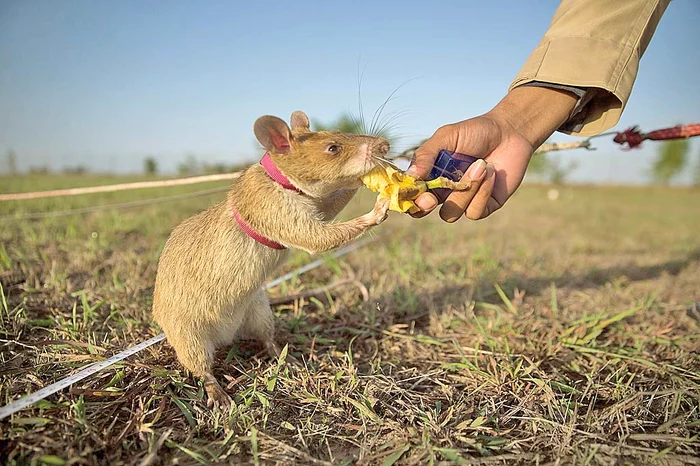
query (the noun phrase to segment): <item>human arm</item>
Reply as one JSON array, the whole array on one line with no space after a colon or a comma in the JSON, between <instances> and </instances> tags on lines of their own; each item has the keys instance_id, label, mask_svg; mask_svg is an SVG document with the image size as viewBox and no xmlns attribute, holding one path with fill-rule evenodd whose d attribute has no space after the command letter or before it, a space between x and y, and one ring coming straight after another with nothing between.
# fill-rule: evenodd
<instances>
[{"instance_id":1,"label":"human arm","mask_svg":"<svg viewBox=\"0 0 700 466\"><path fill-rule=\"evenodd\" d=\"M485 158L487 172L475 181L473 189L462 193L453 193L446 199L438 199L430 193L423 194L415 203L423 210L417 216L424 216L444 200L441 217L449 222L456 221L465 210L468 218L477 219L486 217L501 207L522 182L529 159L536 148L557 130L573 135L588 136L607 130L617 123L629 97L637 74L639 62L670 0L563 0L555 13L549 29L514 80L505 98L486 114L441 128L417 150L409 173L420 178L427 175L439 150L444 149ZM543 87L549 85L579 88L582 93L573 93L566 90ZM476 162L471 170L477 170L481 164Z\"/></svg>"}]
</instances>

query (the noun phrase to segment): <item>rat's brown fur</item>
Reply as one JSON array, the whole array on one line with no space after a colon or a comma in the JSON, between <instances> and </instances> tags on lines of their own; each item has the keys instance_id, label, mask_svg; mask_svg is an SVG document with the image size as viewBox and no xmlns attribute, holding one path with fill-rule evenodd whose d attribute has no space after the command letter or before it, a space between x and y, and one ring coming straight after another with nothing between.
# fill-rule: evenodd
<instances>
[{"instance_id":1,"label":"rat's brown fur","mask_svg":"<svg viewBox=\"0 0 700 466\"><path fill-rule=\"evenodd\" d=\"M286 259L289 252L270 248L259 243L242 231L232 215L232 208L258 233L276 242L315 254L346 244L386 218L388 201L379 201L371 212L346 222L331 222L351 199L361 184L358 178L373 168L372 156L383 156L389 151L388 141L378 138L332 132L310 132L307 116L296 111L291 117L292 129L276 117L265 116L257 120L254 132L277 166L304 194L285 189L270 178L260 164L250 167L232 187L226 200L184 221L174 229L165 246L159 262L153 300L153 314L184 367L197 377L203 377L210 407L214 401L226 407L231 400L212 374L215 349L230 344L237 338L251 338L263 342L270 353L279 354L274 341L274 319L263 285L273 270ZM329 145L337 145L341 149L329 154Z\"/></svg>"}]
</instances>

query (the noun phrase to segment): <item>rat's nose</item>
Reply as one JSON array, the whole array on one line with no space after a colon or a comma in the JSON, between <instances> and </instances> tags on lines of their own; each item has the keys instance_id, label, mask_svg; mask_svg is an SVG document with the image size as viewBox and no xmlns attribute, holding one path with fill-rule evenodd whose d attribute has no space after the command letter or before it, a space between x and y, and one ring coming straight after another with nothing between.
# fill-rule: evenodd
<instances>
[{"instance_id":1,"label":"rat's nose","mask_svg":"<svg viewBox=\"0 0 700 466\"><path fill-rule=\"evenodd\" d=\"M385 141L380 143L377 147L377 151L382 155L387 155L390 149L390 146L388 142Z\"/></svg>"}]
</instances>

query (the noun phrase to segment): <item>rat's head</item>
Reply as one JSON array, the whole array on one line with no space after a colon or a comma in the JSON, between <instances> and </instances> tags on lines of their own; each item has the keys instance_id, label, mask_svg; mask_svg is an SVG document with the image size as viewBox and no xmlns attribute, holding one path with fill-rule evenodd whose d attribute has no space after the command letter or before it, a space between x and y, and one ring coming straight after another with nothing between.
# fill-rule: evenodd
<instances>
[{"instance_id":1,"label":"rat's head","mask_svg":"<svg viewBox=\"0 0 700 466\"><path fill-rule=\"evenodd\" d=\"M389 142L383 138L338 132L326 131L314 132L310 130L308 117L302 111L296 111L291 116L291 129L282 119L272 116L262 116L255 122L254 131L257 139L267 151L279 169L299 188L307 194L320 197L341 189L355 188L361 185L360 178L375 167L375 162L389 152Z\"/></svg>"}]
</instances>

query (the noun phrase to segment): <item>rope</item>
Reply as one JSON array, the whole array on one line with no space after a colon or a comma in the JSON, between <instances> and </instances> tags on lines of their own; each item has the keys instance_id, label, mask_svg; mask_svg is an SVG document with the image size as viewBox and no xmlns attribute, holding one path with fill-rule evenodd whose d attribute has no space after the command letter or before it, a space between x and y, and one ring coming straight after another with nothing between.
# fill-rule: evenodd
<instances>
[{"instance_id":1,"label":"rope","mask_svg":"<svg viewBox=\"0 0 700 466\"><path fill-rule=\"evenodd\" d=\"M0 216L0 221L9 220L42 219L41 218L64 216L110 210L125 209L147 205L157 204L179 200L193 198L226 191L231 188L227 187L214 188L191 193L181 194L149 199L121 203L93 206L82 208L65 210L19 214L9 214Z\"/></svg>"},{"instance_id":2,"label":"rope","mask_svg":"<svg viewBox=\"0 0 700 466\"><path fill-rule=\"evenodd\" d=\"M242 173L241 171L232 173L209 175L177 179L154 181L126 183L79 188L71 188L67 189L20 193L0 194L0 201L21 200L68 196L109 192L148 188L165 187L185 185L206 182L238 179Z\"/></svg>"},{"instance_id":3,"label":"rope","mask_svg":"<svg viewBox=\"0 0 700 466\"><path fill-rule=\"evenodd\" d=\"M594 150L591 146L590 140L585 140L583 141L578 141L563 143L550 143L544 144L535 150L533 154L546 153L546 152L584 148L590 150Z\"/></svg>"},{"instance_id":4,"label":"rope","mask_svg":"<svg viewBox=\"0 0 700 466\"><path fill-rule=\"evenodd\" d=\"M621 133L617 133L613 141L621 145L627 144L629 149L640 147L644 140L664 140L683 139L698 136L700 136L700 123L695 124L679 125L674 127L655 130L647 133L642 133L637 126L631 127Z\"/></svg>"},{"instance_id":5,"label":"rope","mask_svg":"<svg viewBox=\"0 0 700 466\"><path fill-rule=\"evenodd\" d=\"M584 148L590 150L596 150L591 145L590 139L597 137L618 133L604 133L587 138L586 140L580 141L561 143L553 143L543 144L533 152L533 155L548 152L562 150L567 150L580 148ZM385 157L391 161L403 159L408 161L412 161L415 151L421 146L414 146L396 155Z\"/></svg>"}]
</instances>

